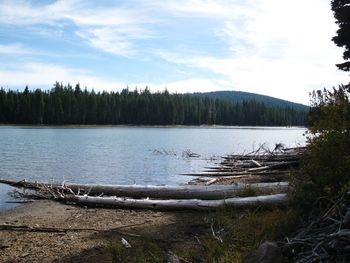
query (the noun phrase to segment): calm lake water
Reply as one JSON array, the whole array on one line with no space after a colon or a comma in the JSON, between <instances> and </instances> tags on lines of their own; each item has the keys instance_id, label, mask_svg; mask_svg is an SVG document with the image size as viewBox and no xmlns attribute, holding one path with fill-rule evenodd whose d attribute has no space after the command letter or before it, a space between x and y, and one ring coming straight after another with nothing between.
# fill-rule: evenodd
<instances>
[{"instance_id":1,"label":"calm lake water","mask_svg":"<svg viewBox=\"0 0 350 263\"><path fill-rule=\"evenodd\" d=\"M248 152L258 148L260 144L265 143L273 148L275 143L283 143L289 146L303 145L305 141L303 134L306 128L272 128L206 127L185 128L112 127L57 128L49 127L23 127L1 126L0 131L0 178L6 178L18 180L60 181L88 183L123 184L163 184L174 185L188 182L192 178L178 174L189 172L200 172L205 167L215 162L215 157L227 154ZM0 210L12 206L5 202L9 199L7 192L12 188L0 184ZM200 157L192 158L186 157L186 151L190 151L200 155Z\"/></svg>"}]
</instances>

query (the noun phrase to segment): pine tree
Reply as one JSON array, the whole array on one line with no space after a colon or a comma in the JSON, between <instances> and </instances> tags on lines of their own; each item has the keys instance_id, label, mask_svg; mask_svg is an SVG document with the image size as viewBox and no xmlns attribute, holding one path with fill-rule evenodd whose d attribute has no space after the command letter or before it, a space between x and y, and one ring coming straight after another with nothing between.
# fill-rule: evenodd
<instances>
[{"instance_id":1,"label":"pine tree","mask_svg":"<svg viewBox=\"0 0 350 263\"><path fill-rule=\"evenodd\" d=\"M331 3L332 11L334 12L334 16L339 27L337 31L337 35L332 38L332 39L336 45L345 49L343 53L343 59L346 61L337 65L338 68L344 71L350 71L350 14L350 0L333 0Z\"/></svg>"}]
</instances>

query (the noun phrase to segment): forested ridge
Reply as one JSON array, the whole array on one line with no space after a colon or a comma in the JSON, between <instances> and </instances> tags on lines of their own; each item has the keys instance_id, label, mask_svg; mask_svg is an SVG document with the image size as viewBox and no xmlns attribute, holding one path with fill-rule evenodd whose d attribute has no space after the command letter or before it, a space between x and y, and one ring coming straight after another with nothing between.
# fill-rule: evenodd
<instances>
[{"instance_id":1,"label":"forested ridge","mask_svg":"<svg viewBox=\"0 0 350 263\"><path fill-rule=\"evenodd\" d=\"M235 103L206 97L198 97L187 94L171 94L167 91L151 93L147 87L142 91L125 89L120 92L99 92L84 90L78 84L73 88L70 84L64 85L56 82L51 90L31 90L27 87L22 91L0 89L0 124L39 124L52 125L75 124L81 125L90 124L106 124L115 125L119 124L142 125L200 125L204 124L231 125L251 125L274 126L306 125L307 111L297 110L290 107L274 107L252 100Z\"/></svg>"},{"instance_id":2,"label":"forested ridge","mask_svg":"<svg viewBox=\"0 0 350 263\"><path fill-rule=\"evenodd\" d=\"M269 106L274 107L289 107L297 110L301 110L305 111L310 110L308 106L298 103L296 103L277 98L259 94L247 92L239 91L212 91L214 92L209 92L193 93L194 96L204 97L208 97L214 99L218 99L236 103L253 100L264 103Z\"/></svg>"}]
</instances>

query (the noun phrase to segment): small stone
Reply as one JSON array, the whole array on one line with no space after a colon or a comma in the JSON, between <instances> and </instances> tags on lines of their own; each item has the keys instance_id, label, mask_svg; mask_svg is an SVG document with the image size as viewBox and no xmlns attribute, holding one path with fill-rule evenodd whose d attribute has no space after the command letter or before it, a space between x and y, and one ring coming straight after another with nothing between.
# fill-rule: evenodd
<instances>
[{"instance_id":1,"label":"small stone","mask_svg":"<svg viewBox=\"0 0 350 263\"><path fill-rule=\"evenodd\" d=\"M26 257L30 255L29 253L24 253L19 257L23 258Z\"/></svg>"},{"instance_id":2,"label":"small stone","mask_svg":"<svg viewBox=\"0 0 350 263\"><path fill-rule=\"evenodd\" d=\"M131 248L131 246L127 240L123 238L121 238L121 242L125 248Z\"/></svg>"}]
</instances>

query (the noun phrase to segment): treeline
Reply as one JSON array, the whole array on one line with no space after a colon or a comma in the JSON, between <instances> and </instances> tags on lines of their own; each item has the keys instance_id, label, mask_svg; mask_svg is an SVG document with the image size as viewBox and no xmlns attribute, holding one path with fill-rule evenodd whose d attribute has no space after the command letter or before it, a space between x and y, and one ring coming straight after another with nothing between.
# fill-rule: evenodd
<instances>
[{"instance_id":1,"label":"treeline","mask_svg":"<svg viewBox=\"0 0 350 263\"><path fill-rule=\"evenodd\" d=\"M309 110L309 107L305 105L284 100L264 95L257 94L253 93L238 91L212 91L214 92L209 92L195 93L192 95L200 97L210 97L208 98L223 100L236 103L241 103L244 101L249 101L253 100L264 103L272 107L289 107L298 110L306 111Z\"/></svg>"},{"instance_id":2,"label":"treeline","mask_svg":"<svg viewBox=\"0 0 350 263\"><path fill-rule=\"evenodd\" d=\"M154 125L196 125L207 124L230 125L251 125L274 126L306 125L307 111L300 111L287 107L270 107L261 102L251 101L244 101L240 103L233 103L216 99L194 97L188 94L171 94L167 91L155 93L151 93L148 88L142 91L125 89L120 92L98 92L82 90L78 83L74 88L70 85L63 85L55 82L53 89L44 91L39 89L32 91L26 87L23 92L17 91L0 89L0 124L40 124L51 125L74 124L82 125L87 124L113 124Z\"/></svg>"}]
</instances>

